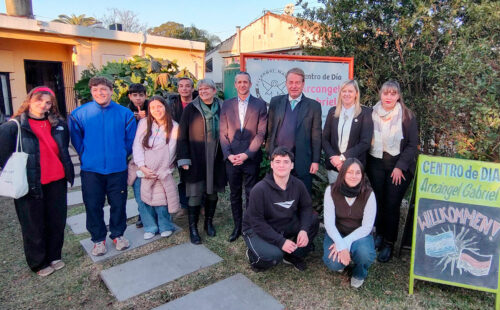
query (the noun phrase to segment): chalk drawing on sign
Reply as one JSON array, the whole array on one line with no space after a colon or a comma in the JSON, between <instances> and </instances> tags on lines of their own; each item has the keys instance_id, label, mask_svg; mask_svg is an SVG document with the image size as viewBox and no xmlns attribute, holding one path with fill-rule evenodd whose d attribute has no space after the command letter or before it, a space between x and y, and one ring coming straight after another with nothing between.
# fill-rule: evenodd
<instances>
[{"instance_id":1,"label":"chalk drawing on sign","mask_svg":"<svg viewBox=\"0 0 500 310\"><path fill-rule=\"evenodd\" d=\"M489 274L490 269L492 262L493 255L481 255L469 250L465 249L460 253L457 268L462 269L470 273L475 276L485 276Z\"/></svg>"}]
</instances>

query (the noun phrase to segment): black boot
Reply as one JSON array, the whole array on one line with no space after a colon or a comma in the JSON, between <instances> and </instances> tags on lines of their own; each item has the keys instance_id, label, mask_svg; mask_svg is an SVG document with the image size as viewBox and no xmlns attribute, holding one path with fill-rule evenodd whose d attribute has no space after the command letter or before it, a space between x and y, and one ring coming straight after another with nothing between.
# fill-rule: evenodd
<instances>
[{"instance_id":1,"label":"black boot","mask_svg":"<svg viewBox=\"0 0 500 310\"><path fill-rule=\"evenodd\" d=\"M213 220L218 199L214 200L205 199L205 215L204 228L208 236L213 237L216 235L216 232L212 222Z\"/></svg>"},{"instance_id":2,"label":"black boot","mask_svg":"<svg viewBox=\"0 0 500 310\"><path fill-rule=\"evenodd\" d=\"M232 212L234 223L234 228L232 234L230 235L229 242L233 242L238 239L242 232L242 211L241 207L237 208L238 207L232 207Z\"/></svg>"},{"instance_id":3,"label":"black boot","mask_svg":"<svg viewBox=\"0 0 500 310\"><path fill-rule=\"evenodd\" d=\"M188 206L188 217L189 225L190 237L191 243L196 244L200 244L202 243L199 234L197 226L199 218L200 208L200 206Z\"/></svg>"},{"instance_id":4,"label":"black boot","mask_svg":"<svg viewBox=\"0 0 500 310\"><path fill-rule=\"evenodd\" d=\"M393 250L393 244L384 241L380 249L377 259L379 262L384 263L388 262L391 259Z\"/></svg>"}]
</instances>

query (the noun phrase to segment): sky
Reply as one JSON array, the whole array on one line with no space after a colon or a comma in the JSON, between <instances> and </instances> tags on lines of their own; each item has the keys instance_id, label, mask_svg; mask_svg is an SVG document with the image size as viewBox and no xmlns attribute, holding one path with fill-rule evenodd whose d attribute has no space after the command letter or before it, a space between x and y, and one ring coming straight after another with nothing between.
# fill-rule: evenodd
<instances>
[{"instance_id":1,"label":"sky","mask_svg":"<svg viewBox=\"0 0 500 310\"><path fill-rule=\"evenodd\" d=\"M278 14L282 13L286 4L295 2L295 0L257 0L245 1L235 0L231 1L213 0L134 0L58 0L32 0L33 12L37 20L50 21L57 18L59 14L74 15L86 14L84 15L98 18L108 13L107 9L114 8L132 11L137 14L140 22L150 27L158 26L168 21L173 21L188 26L194 25L198 28L206 30L210 33L219 36L223 41L235 33L235 26L243 27L262 16L265 9ZM0 13L6 13L5 1L0 1ZM310 6L317 6L317 0L310 0ZM301 8L295 7L295 13L300 12Z\"/></svg>"}]
</instances>

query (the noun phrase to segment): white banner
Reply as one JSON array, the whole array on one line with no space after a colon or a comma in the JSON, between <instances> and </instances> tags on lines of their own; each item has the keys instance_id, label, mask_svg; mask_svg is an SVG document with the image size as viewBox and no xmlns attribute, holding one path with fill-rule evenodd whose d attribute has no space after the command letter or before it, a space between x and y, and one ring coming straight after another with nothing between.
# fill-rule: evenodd
<instances>
[{"instance_id":1,"label":"white banner","mask_svg":"<svg viewBox=\"0 0 500 310\"><path fill-rule=\"evenodd\" d=\"M308 97L318 101L322 107L322 120L324 124L328 111L337 103L340 87L343 82L349 80L349 63L321 61L293 60L294 59L273 59L251 58L251 56L246 59L245 68L252 78L251 94L262 99L268 103L270 102L271 98L278 95L287 94L285 82L285 76L287 71L295 67L301 68L305 73L305 85L303 93Z\"/></svg>"}]
</instances>

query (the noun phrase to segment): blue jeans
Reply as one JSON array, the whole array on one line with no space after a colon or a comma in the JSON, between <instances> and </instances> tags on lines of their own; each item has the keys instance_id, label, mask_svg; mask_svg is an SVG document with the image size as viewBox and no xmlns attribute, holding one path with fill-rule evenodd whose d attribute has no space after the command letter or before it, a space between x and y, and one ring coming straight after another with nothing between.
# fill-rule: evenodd
<instances>
[{"instance_id":1,"label":"blue jeans","mask_svg":"<svg viewBox=\"0 0 500 310\"><path fill-rule=\"evenodd\" d=\"M135 198L138 204L138 208L143 224L143 228L145 232L149 232L155 234L159 232L170 231L174 231L175 227L172 222L167 206L151 206L142 202L140 194L141 178L137 178L133 185Z\"/></svg>"},{"instance_id":2,"label":"blue jeans","mask_svg":"<svg viewBox=\"0 0 500 310\"><path fill-rule=\"evenodd\" d=\"M375 260L376 254L373 237L369 235L365 237L357 240L352 243L350 251L351 260L354 264L353 272L352 276L357 279L361 280L366 278L368 273L368 269ZM324 251L323 260L326 266L331 270L338 271L346 267L346 266L336 260L337 261L332 261L332 259L328 257L330 253L329 247L334 243L327 233L325 233L323 248Z\"/></svg>"}]
</instances>

